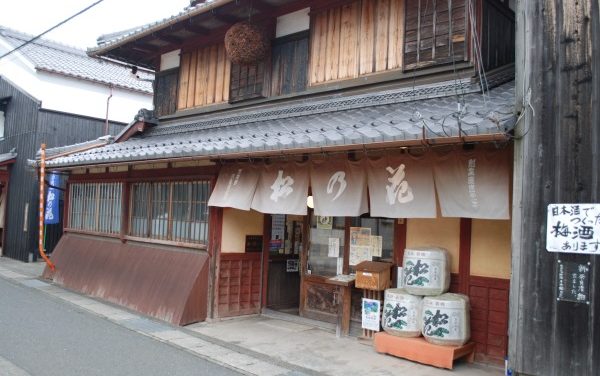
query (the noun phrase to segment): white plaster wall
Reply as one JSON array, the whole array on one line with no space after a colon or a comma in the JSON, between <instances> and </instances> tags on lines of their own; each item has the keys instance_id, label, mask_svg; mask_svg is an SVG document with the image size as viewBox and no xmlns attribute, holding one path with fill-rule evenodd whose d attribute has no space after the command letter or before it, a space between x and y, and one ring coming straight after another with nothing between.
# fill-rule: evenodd
<instances>
[{"instance_id":1,"label":"white plaster wall","mask_svg":"<svg viewBox=\"0 0 600 376\"><path fill-rule=\"evenodd\" d=\"M106 104L110 91L108 85L41 71L36 71L33 65L19 53L16 52L0 60L0 75L4 77L41 102L41 108L104 119L106 115ZM110 101L109 112L109 120L129 123L141 108L152 109L152 95L113 87L113 95ZM0 38L0 54L11 48Z\"/></svg>"},{"instance_id":2,"label":"white plaster wall","mask_svg":"<svg viewBox=\"0 0 600 376\"><path fill-rule=\"evenodd\" d=\"M88 81L45 72L38 72L39 83L38 96L42 101L42 108L105 119L107 98L110 94L110 89L108 85L98 84ZM113 87L109 108L109 120L129 123L137 113L140 108L152 109L152 96Z\"/></svg>"}]
</instances>

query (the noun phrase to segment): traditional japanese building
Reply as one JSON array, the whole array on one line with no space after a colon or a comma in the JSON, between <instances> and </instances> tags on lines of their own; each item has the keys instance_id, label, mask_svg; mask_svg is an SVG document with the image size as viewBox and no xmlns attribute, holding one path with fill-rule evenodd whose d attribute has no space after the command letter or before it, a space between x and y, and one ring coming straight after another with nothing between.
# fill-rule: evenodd
<instances>
[{"instance_id":1,"label":"traditional japanese building","mask_svg":"<svg viewBox=\"0 0 600 376\"><path fill-rule=\"evenodd\" d=\"M105 41L88 53L156 70L154 122L143 116L114 141L86 150L66 152L47 159L46 168L69 174L64 234L53 256L57 271L46 274L56 282L176 324L273 311L335 323L340 315L342 332L355 336L360 330L360 302L364 291L332 283L331 276L354 273L357 262L377 259L400 267L406 247L436 246L446 248L451 255L452 291L465 293L472 300L471 326L479 360L501 360L506 356L510 267L510 193L514 96L514 15L506 1L402 1L215 0L190 6L180 14ZM250 24L264 26L270 48L264 57L252 63L232 63L224 41L226 32L236 23L250 19ZM357 227L374 242L364 245L354 234Z\"/></svg>"}]
</instances>

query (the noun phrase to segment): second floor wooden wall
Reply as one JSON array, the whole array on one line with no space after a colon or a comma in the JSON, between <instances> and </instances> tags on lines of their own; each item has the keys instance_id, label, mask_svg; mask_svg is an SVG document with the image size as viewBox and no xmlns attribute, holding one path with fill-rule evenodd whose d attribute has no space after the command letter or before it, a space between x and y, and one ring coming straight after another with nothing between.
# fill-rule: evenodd
<instances>
[{"instance_id":1,"label":"second floor wooden wall","mask_svg":"<svg viewBox=\"0 0 600 376\"><path fill-rule=\"evenodd\" d=\"M331 82L354 79L389 71L405 72L437 65L447 65L450 70L457 63L473 61L471 30L480 30L485 68L490 69L510 63L514 56L514 15L500 0L478 0L470 8L468 0L355 0L310 10L310 30L272 40L271 54L265 60L251 65L234 65L228 60L223 42L183 50L181 54L177 90L172 89L173 75L159 74L157 85L157 111L159 116L181 110L229 102L231 103L254 98L277 96L300 92ZM485 19L490 25L470 27L470 19ZM489 28L494 25L507 29L507 34L495 33ZM163 76L170 83L160 83ZM176 106L172 102L176 90Z\"/></svg>"}]
</instances>

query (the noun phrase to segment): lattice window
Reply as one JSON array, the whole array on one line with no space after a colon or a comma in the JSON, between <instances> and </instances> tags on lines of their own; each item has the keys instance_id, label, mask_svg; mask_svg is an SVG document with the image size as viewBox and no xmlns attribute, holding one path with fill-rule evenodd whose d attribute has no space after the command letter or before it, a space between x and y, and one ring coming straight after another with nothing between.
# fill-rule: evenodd
<instances>
[{"instance_id":1,"label":"lattice window","mask_svg":"<svg viewBox=\"0 0 600 376\"><path fill-rule=\"evenodd\" d=\"M102 233L113 234L120 234L121 226L122 199L123 183L78 183L71 185L69 193L69 228L79 230Z\"/></svg>"},{"instance_id":2,"label":"lattice window","mask_svg":"<svg viewBox=\"0 0 600 376\"><path fill-rule=\"evenodd\" d=\"M132 185L131 200L130 235L134 236L186 243L206 243L208 236L208 208L207 203L209 195L209 181L194 181L192 182L174 182L136 183Z\"/></svg>"}]
</instances>

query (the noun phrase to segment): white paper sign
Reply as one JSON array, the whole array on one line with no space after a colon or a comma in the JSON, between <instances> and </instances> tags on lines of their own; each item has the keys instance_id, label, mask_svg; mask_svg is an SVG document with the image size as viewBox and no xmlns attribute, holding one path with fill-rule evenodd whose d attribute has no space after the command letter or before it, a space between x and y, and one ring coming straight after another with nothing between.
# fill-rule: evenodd
<instances>
[{"instance_id":1,"label":"white paper sign","mask_svg":"<svg viewBox=\"0 0 600 376\"><path fill-rule=\"evenodd\" d=\"M549 252L573 253L586 254L600 254L600 204L548 204L546 247Z\"/></svg>"},{"instance_id":2,"label":"white paper sign","mask_svg":"<svg viewBox=\"0 0 600 376\"><path fill-rule=\"evenodd\" d=\"M380 331L380 301L376 300L363 298L362 301L362 328L375 331Z\"/></svg>"},{"instance_id":3,"label":"white paper sign","mask_svg":"<svg viewBox=\"0 0 600 376\"><path fill-rule=\"evenodd\" d=\"M381 236L371 236L371 256L374 257L382 257L382 247L383 237Z\"/></svg>"},{"instance_id":4,"label":"white paper sign","mask_svg":"<svg viewBox=\"0 0 600 376\"><path fill-rule=\"evenodd\" d=\"M342 257L338 257L337 260L336 270L336 274L339 275L343 274L343 259Z\"/></svg>"},{"instance_id":5,"label":"white paper sign","mask_svg":"<svg viewBox=\"0 0 600 376\"><path fill-rule=\"evenodd\" d=\"M335 257L335 258L339 257L339 251L340 245L339 238L328 238L328 257Z\"/></svg>"},{"instance_id":6,"label":"white paper sign","mask_svg":"<svg viewBox=\"0 0 600 376\"><path fill-rule=\"evenodd\" d=\"M371 261L371 246L350 246L349 265L356 265L363 261Z\"/></svg>"}]
</instances>

